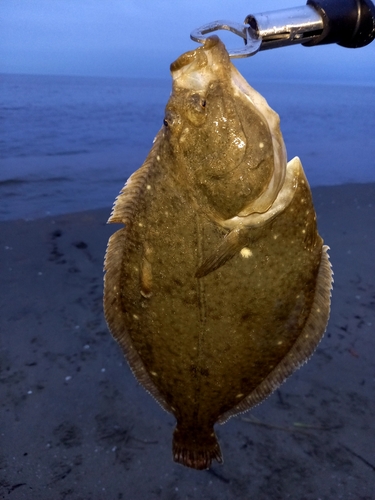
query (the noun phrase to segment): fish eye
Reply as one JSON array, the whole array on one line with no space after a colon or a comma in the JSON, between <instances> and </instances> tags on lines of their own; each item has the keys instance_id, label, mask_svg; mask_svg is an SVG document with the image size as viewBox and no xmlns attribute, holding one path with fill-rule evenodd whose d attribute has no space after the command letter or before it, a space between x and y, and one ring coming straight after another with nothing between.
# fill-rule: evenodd
<instances>
[{"instance_id":1,"label":"fish eye","mask_svg":"<svg viewBox=\"0 0 375 500\"><path fill-rule=\"evenodd\" d=\"M169 125L168 121L166 121L168 120L164 118L163 121L163 125L166 127L170 126Z\"/></svg>"},{"instance_id":2,"label":"fish eye","mask_svg":"<svg viewBox=\"0 0 375 500\"><path fill-rule=\"evenodd\" d=\"M205 108L206 106L206 100L205 99L201 99L201 102L200 103L202 108Z\"/></svg>"}]
</instances>

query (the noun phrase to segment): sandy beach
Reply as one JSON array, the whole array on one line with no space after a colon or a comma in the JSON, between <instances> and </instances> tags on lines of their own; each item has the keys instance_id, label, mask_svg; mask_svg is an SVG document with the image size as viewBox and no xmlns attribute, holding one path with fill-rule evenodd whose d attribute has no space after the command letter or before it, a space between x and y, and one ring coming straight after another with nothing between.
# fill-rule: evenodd
<instances>
[{"instance_id":1,"label":"sandy beach","mask_svg":"<svg viewBox=\"0 0 375 500\"><path fill-rule=\"evenodd\" d=\"M171 461L171 437L174 421L136 382L105 323L102 307L103 258L108 238L117 228L106 224L110 208L27 221L0 221L1 336L0 353L0 499L55 500L146 499L183 500L187 499L326 500L338 499L371 500L375 499L375 335L375 265L374 260L375 184L348 184L313 189L320 233L329 246L335 279L330 320L326 334L313 357L274 394L251 412L240 416L217 428L225 460L223 467L216 464L208 471L200 472L184 468Z\"/></svg>"}]
</instances>

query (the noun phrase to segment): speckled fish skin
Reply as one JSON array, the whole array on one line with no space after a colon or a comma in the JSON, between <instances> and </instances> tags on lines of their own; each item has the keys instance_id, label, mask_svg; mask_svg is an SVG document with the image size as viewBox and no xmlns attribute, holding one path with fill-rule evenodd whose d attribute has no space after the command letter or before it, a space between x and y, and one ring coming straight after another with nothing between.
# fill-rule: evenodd
<instances>
[{"instance_id":1,"label":"speckled fish skin","mask_svg":"<svg viewBox=\"0 0 375 500\"><path fill-rule=\"evenodd\" d=\"M220 447L214 432L214 425L256 405L271 393L313 353L325 330L329 316L332 275L326 247L317 231L316 218L309 186L298 157L287 163L278 117L258 93L251 88L231 63L224 46L217 37L210 37L202 47L183 55L171 65L173 89L166 107L164 123L144 164L129 179L116 201L109 222L125 224L109 240L105 263L105 315L113 335L121 346L135 376L166 410L175 416L177 423L173 438L173 460L189 467L206 470L214 459L222 463Z\"/></svg>"}]
</instances>

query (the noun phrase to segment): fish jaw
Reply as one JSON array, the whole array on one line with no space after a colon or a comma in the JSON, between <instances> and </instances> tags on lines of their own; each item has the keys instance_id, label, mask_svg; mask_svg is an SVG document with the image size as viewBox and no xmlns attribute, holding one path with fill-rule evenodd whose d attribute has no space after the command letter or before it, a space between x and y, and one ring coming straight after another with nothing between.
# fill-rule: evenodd
<instances>
[{"instance_id":1,"label":"fish jaw","mask_svg":"<svg viewBox=\"0 0 375 500\"><path fill-rule=\"evenodd\" d=\"M170 67L173 80L173 89L174 91L180 88L186 89L187 88L198 92L207 90L209 83L215 79L227 80L230 79L230 69L232 65L228 54L224 45L217 36L212 36L207 39L204 45L192 51L187 52L181 55L177 60L172 63Z\"/></svg>"}]
</instances>

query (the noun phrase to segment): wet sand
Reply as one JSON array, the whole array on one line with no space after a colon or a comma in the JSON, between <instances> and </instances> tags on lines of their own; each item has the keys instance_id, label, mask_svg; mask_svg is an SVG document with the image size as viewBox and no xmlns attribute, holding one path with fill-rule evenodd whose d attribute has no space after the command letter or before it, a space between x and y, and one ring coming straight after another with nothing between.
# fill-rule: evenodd
<instances>
[{"instance_id":1,"label":"wet sand","mask_svg":"<svg viewBox=\"0 0 375 500\"><path fill-rule=\"evenodd\" d=\"M326 334L313 357L263 404L217 428L225 460L224 466L215 464L209 471L197 472L172 463L171 438L174 422L134 379L117 345L108 332L102 312L102 268L107 239L117 228L106 224L110 208L29 221L0 221L0 277L1 283L0 314L0 498L53 500L148 499L178 500L187 499L298 499L327 500L338 499L373 500L375 496L375 335L375 260L375 183L313 188L320 232L328 245L335 275L331 317Z\"/></svg>"}]
</instances>

